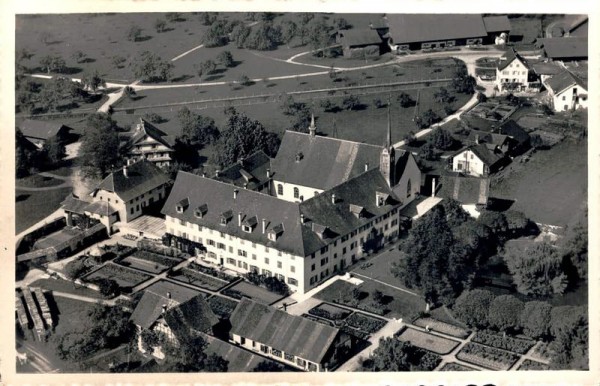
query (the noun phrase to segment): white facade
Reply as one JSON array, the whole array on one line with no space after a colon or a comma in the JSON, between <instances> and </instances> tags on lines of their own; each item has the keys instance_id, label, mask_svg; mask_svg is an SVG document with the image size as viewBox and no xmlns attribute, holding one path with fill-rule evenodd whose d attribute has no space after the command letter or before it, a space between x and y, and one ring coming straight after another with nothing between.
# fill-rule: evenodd
<instances>
[{"instance_id":1,"label":"white facade","mask_svg":"<svg viewBox=\"0 0 600 386\"><path fill-rule=\"evenodd\" d=\"M409 156L403 173L393 190L401 201L404 203L408 203L414 199L420 191L421 183L421 172L413 156Z\"/></svg>"},{"instance_id":2,"label":"white facade","mask_svg":"<svg viewBox=\"0 0 600 386\"><path fill-rule=\"evenodd\" d=\"M453 161L453 166L452 170L455 172L460 172L468 175L477 176L483 176L489 174L489 168L471 149L467 149L462 152L454 156Z\"/></svg>"},{"instance_id":3,"label":"white facade","mask_svg":"<svg viewBox=\"0 0 600 386\"><path fill-rule=\"evenodd\" d=\"M528 88L529 84L528 85L529 70L525 63L516 58L505 67L501 71L498 67L496 70L496 85L501 92L504 88L504 85L509 84L516 84L520 85L523 89Z\"/></svg>"},{"instance_id":4,"label":"white facade","mask_svg":"<svg viewBox=\"0 0 600 386\"><path fill-rule=\"evenodd\" d=\"M588 95L587 90L583 89L580 85L572 84L572 85L563 90L556 95L550 94L550 96L552 99L552 105L555 112L561 112L571 110L575 110L581 108L587 109L588 103Z\"/></svg>"},{"instance_id":5,"label":"white facade","mask_svg":"<svg viewBox=\"0 0 600 386\"><path fill-rule=\"evenodd\" d=\"M141 140L133 144L132 148L128 154L128 159L133 162L141 160L146 160L153 163L157 166L162 167L169 167L171 160L171 154L173 150L146 134Z\"/></svg>"},{"instance_id":6,"label":"white facade","mask_svg":"<svg viewBox=\"0 0 600 386\"><path fill-rule=\"evenodd\" d=\"M142 215L143 208L165 198L166 194L165 186L164 184L136 197L132 198L126 202L121 199L116 193L101 189L97 191L93 200L106 201L118 211L119 215L119 220L123 222L128 222Z\"/></svg>"},{"instance_id":7,"label":"white facade","mask_svg":"<svg viewBox=\"0 0 600 386\"><path fill-rule=\"evenodd\" d=\"M280 181L274 180L272 186L272 195L280 199L291 202L300 202L311 198L318 195L324 190L284 182Z\"/></svg>"}]
</instances>

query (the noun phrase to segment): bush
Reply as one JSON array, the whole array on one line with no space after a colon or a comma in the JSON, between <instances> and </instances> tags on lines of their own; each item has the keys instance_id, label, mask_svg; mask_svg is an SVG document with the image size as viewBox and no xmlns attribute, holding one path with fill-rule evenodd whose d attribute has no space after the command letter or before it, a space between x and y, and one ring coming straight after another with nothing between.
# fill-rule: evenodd
<instances>
[{"instance_id":1,"label":"bush","mask_svg":"<svg viewBox=\"0 0 600 386\"><path fill-rule=\"evenodd\" d=\"M383 328L387 322L384 320L375 318L356 312L346 319L346 324L349 326L371 334L376 332Z\"/></svg>"},{"instance_id":2,"label":"bush","mask_svg":"<svg viewBox=\"0 0 600 386\"><path fill-rule=\"evenodd\" d=\"M486 331L478 331L472 339L473 342L480 343L485 345L510 351L520 354L525 354L536 342L532 340L513 338L512 337L499 335L495 333Z\"/></svg>"},{"instance_id":3,"label":"bush","mask_svg":"<svg viewBox=\"0 0 600 386\"><path fill-rule=\"evenodd\" d=\"M251 271L245 274L244 276L247 280L256 285L265 288L270 291L284 296L287 296L290 292L289 288L285 282L275 277L268 276L256 273Z\"/></svg>"},{"instance_id":4,"label":"bush","mask_svg":"<svg viewBox=\"0 0 600 386\"><path fill-rule=\"evenodd\" d=\"M322 304L309 310L309 314L317 316L334 321L339 320L345 319L351 312L340 308L339 312L331 312L327 310L322 308Z\"/></svg>"},{"instance_id":5,"label":"bush","mask_svg":"<svg viewBox=\"0 0 600 386\"><path fill-rule=\"evenodd\" d=\"M457 358L472 363L477 364L496 369L506 370L515 362L518 360L518 356L514 354L504 351L474 343L467 343L457 355Z\"/></svg>"}]
</instances>

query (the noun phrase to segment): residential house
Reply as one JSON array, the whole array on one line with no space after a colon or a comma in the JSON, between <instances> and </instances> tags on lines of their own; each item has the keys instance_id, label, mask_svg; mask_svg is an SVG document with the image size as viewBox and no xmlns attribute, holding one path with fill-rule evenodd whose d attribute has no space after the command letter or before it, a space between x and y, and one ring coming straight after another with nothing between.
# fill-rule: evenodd
<instances>
[{"instance_id":1,"label":"residential house","mask_svg":"<svg viewBox=\"0 0 600 386\"><path fill-rule=\"evenodd\" d=\"M530 86L532 79L528 62L513 49L515 48L511 48L501 57L496 70L496 78L495 82L496 86L500 92L507 91L526 91Z\"/></svg>"},{"instance_id":2,"label":"residential house","mask_svg":"<svg viewBox=\"0 0 600 386\"><path fill-rule=\"evenodd\" d=\"M174 142L174 138L154 126L143 118L140 118L139 123L137 123L133 132L128 140L126 145L128 149L127 154L128 162L135 162L141 160L146 160L153 163L157 166L162 167L167 167L172 163L174 150L173 148Z\"/></svg>"},{"instance_id":3,"label":"residential house","mask_svg":"<svg viewBox=\"0 0 600 386\"><path fill-rule=\"evenodd\" d=\"M483 143L471 146L461 150L452 157L452 171L473 176L487 176L497 170L500 165L503 158L502 154L491 150Z\"/></svg>"},{"instance_id":4,"label":"residential house","mask_svg":"<svg viewBox=\"0 0 600 386\"><path fill-rule=\"evenodd\" d=\"M231 316L230 341L252 351L258 352L265 356L302 370L319 372L333 369L345 360L353 345L352 337L336 328L304 318L300 316L292 315L272 307L244 298L238 305Z\"/></svg>"},{"instance_id":5,"label":"residential house","mask_svg":"<svg viewBox=\"0 0 600 386\"><path fill-rule=\"evenodd\" d=\"M490 188L490 177L476 177L466 176L454 173L449 173L440 177L440 181L441 187L438 194L441 197L453 199L461 203L464 207L468 208L470 213L479 208L484 208L488 205Z\"/></svg>"},{"instance_id":6,"label":"residential house","mask_svg":"<svg viewBox=\"0 0 600 386\"><path fill-rule=\"evenodd\" d=\"M389 29L388 36L388 43L392 51L428 49L491 43L495 42L496 37L510 32L510 22L506 16L495 16L483 17L479 14L387 14L387 21Z\"/></svg>"},{"instance_id":7,"label":"residential house","mask_svg":"<svg viewBox=\"0 0 600 386\"><path fill-rule=\"evenodd\" d=\"M546 60L540 61L530 62L530 66L533 71L540 80L544 84L547 79L555 75L557 75L564 71L564 67L557 62L554 62Z\"/></svg>"},{"instance_id":8,"label":"residential house","mask_svg":"<svg viewBox=\"0 0 600 386\"><path fill-rule=\"evenodd\" d=\"M588 104L588 86L583 80L569 71L565 71L546 80L544 84L548 90L549 102L554 111L559 112L575 110L581 108L587 108Z\"/></svg>"},{"instance_id":9,"label":"residential house","mask_svg":"<svg viewBox=\"0 0 600 386\"><path fill-rule=\"evenodd\" d=\"M25 138L40 148L49 140L52 139L65 143L69 141L71 128L60 123L56 122L36 120L28 119L18 125Z\"/></svg>"},{"instance_id":10,"label":"residential house","mask_svg":"<svg viewBox=\"0 0 600 386\"><path fill-rule=\"evenodd\" d=\"M513 157L517 155L521 154L530 148L530 136L526 130L521 126L514 121L515 120L510 119L502 123L498 129L499 134L508 136L511 142L507 155Z\"/></svg>"},{"instance_id":11,"label":"residential house","mask_svg":"<svg viewBox=\"0 0 600 386\"><path fill-rule=\"evenodd\" d=\"M264 191L268 194L271 190L270 186L271 178L270 166L271 158L262 151L258 151L221 171L217 172L215 179L224 182L246 189L255 190L260 192Z\"/></svg>"},{"instance_id":12,"label":"residential house","mask_svg":"<svg viewBox=\"0 0 600 386\"><path fill-rule=\"evenodd\" d=\"M170 182L168 176L152 163L147 161L139 161L132 164L124 166L122 170L116 171L111 173L92 191L91 196L95 202L105 202L118 213L118 217L117 221L128 222L140 216L146 208L157 204L167 197L167 188Z\"/></svg>"},{"instance_id":13,"label":"residential house","mask_svg":"<svg viewBox=\"0 0 600 386\"><path fill-rule=\"evenodd\" d=\"M478 130L471 130L468 136L466 142L475 145L481 144L485 144L488 149L493 152L498 153L505 154L509 152L512 146L511 139L506 135Z\"/></svg>"},{"instance_id":14,"label":"residential house","mask_svg":"<svg viewBox=\"0 0 600 386\"><path fill-rule=\"evenodd\" d=\"M535 45L543 50L543 56L551 60L558 61L573 61L588 60L588 38L587 36L548 38L538 38Z\"/></svg>"},{"instance_id":15,"label":"residential house","mask_svg":"<svg viewBox=\"0 0 600 386\"><path fill-rule=\"evenodd\" d=\"M66 220L66 225L70 227L75 225L77 221L86 227L97 221L104 225L109 235L114 231L113 226L119 219L119 215L116 207L105 201L96 201L92 202L78 198L78 197L71 194L61 203L61 208L64 212Z\"/></svg>"},{"instance_id":16,"label":"residential house","mask_svg":"<svg viewBox=\"0 0 600 386\"><path fill-rule=\"evenodd\" d=\"M382 39L376 30L369 28L352 28L354 29L343 30L339 30L336 37L337 42L342 45L343 53L344 57L353 57L353 52L357 50L357 49L364 53L358 55L354 54L354 56L358 56L358 58L363 58L366 54L364 50L372 49L375 56L381 55L383 48L383 41Z\"/></svg>"}]
</instances>

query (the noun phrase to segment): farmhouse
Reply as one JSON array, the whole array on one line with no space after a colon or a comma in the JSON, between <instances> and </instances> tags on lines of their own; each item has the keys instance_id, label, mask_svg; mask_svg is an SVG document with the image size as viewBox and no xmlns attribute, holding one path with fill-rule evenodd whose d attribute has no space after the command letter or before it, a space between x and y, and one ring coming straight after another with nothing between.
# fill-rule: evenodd
<instances>
[{"instance_id":1,"label":"farmhouse","mask_svg":"<svg viewBox=\"0 0 600 386\"><path fill-rule=\"evenodd\" d=\"M117 221L128 222L142 215L144 209L163 200L166 196L169 179L158 167L147 161L139 161L132 164L124 166L122 170L110 173L92 192L91 195L96 205L103 205L118 213Z\"/></svg>"},{"instance_id":2,"label":"farmhouse","mask_svg":"<svg viewBox=\"0 0 600 386\"><path fill-rule=\"evenodd\" d=\"M401 50L415 50L491 43L495 42L496 37L510 32L510 22L506 16L494 16L484 17L478 14L395 14L386 16L389 28L388 37L388 43L393 52Z\"/></svg>"},{"instance_id":3,"label":"farmhouse","mask_svg":"<svg viewBox=\"0 0 600 386\"><path fill-rule=\"evenodd\" d=\"M232 327L230 333L230 341L247 349L258 352L265 356L302 370L319 372L334 368L346 359L347 353L351 350L353 342L350 336L336 328L326 325L299 316L291 315L278 309L243 298L230 317Z\"/></svg>"},{"instance_id":4,"label":"farmhouse","mask_svg":"<svg viewBox=\"0 0 600 386\"><path fill-rule=\"evenodd\" d=\"M525 129L514 121L511 119L501 124L498 130L500 134L508 136L511 141L511 145L507 154L511 156L515 156L520 154L529 149L530 145L530 136Z\"/></svg>"},{"instance_id":5,"label":"farmhouse","mask_svg":"<svg viewBox=\"0 0 600 386\"><path fill-rule=\"evenodd\" d=\"M536 46L543 50L543 54L546 58L557 61L569 61L588 60L588 37L586 36L577 37L559 38L543 38L537 39Z\"/></svg>"},{"instance_id":6,"label":"farmhouse","mask_svg":"<svg viewBox=\"0 0 600 386\"><path fill-rule=\"evenodd\" d=\"M464 176L453 173L441 176L441 187L439 193L441 197L454 199L463 205L476 206L481 206L485 207L488 203L490 187L490 179L487 177L476 177Z\"/></svg>"},{"instance_id":7,"label":"farmhouse","mask_svg":"<svg viewBox=\"0 0 600 386\"><path fill-rule=\"evenodd\" d=\"M467 139L470 144L476 145L484 143L488 149L493 152L505 154L511 149L512 145L511 139L506 135L495 133L490 133L485 131L475 130L471 130Z\"/></svg>"},{"instance_id":8,"label":"farmhouse","mask_svg":"<svg viewBox=\"0 0 600 386\"><path fill-rule=\"evenodd\" d=\"M483 176L487 176L497 170L503 157L502 155L488 149L487 145L482 143L481 144L470 146L460 151L452 157L452 171L478 177Z\"/></svg>"},{"instance_id":9,"label":"farmhouse","mask_svg":"<svg viewBox=\"0 0 600 386\"><path fill-rule=\"evenodd\" d=\"M40 148L50 139L65 143L69 140L71 128L60 123L28 119L19 125L19 127L25 138Z\"/></svg>"},{"instance_id":10,"label":"farmhouse","mask_svg":"<svg viewBox=\"0 0 600 386\"><path fill-rule=\"evenodd\" d=\"M127 142L127 158L128 162L135 162L141 160L146 160L153 163L157 166L162 167L168 167L172 161L174 138L168 135L151 124L141 117L139 122L135 127L134 131Z\"/></svg>"},{"instance_id":11,"label":"farmhouse","mask_svg":"<svg viewBox=\"0 0 600 386\"><path fill-rule=\"evenodd\" d=\"M588 88L586 83L581 79L569 71L563 71L562 73L554 76L546 80L545 85L548 91L549 101L555 112L574 110L581 108L587 108L588 102Z\"/></svg>"},{"instance_id":12,"label":"farmhouse","mask_svg":"<svg viewBox=\"0 0 600 386\"><path fill-rule=\"evenodd\" d=\"M347 30L339 30L336 39L342 46L344 57L356 57L360 59L372 56L377 56L382 53L383 45L382 39L376 30L369 28L355 28Z\"/></svg>"},{"instance_id":13,"label":"farmhouse","mask_svg":"<svg viewBox=\"0 0 600 386\"><path fill-rule=\"evenodd\" d=\"M526 60L515 51L514 48L510 48L501 58L496 69L496 86L500 92L505 91L524 91L529 88L532 79L529 65Z\"/></svg>"}]
</instances>

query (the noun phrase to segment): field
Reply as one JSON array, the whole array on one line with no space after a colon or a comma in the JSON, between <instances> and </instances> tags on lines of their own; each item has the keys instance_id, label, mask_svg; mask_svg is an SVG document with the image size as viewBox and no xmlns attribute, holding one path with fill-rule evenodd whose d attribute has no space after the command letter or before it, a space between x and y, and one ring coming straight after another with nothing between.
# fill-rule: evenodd
<instances>
[{"instance_id":1,"label":"field","mask_svg":"<svg viewBox=\"0 0 600 386\"><path fill-rule=\"evenodd\" d=\"M63 181L52 177L48 177L37 174L22 178L16 180L15 185L21 187L47 187L61 185Z\"/></svg>"},{"instance_id":2,"label":"field","mask_svg":"<svg viewBox=\"0 0 600 386\"><path fill-rule=\"evenodd\" d=\"M392 274L393 263L399 262L400 257L400 253L396 248L391 249L383 252L374 258L365 263L359 264L351 271L357 274L366 276L396 287L405 288L402 284L401 281Z\"/></svg>"},{"instance_id":3,"label":"field","mask_svg":"<svg viewBox=\"0 0 600 386\"><path fill-rule=\"evenodd\" d=\"M537 151L527 163L514 162L502 172L502 180L498 183L492 183L490 196L507 199L515 201L511 209L522 211L535 222L554 225L565 226L587 199L587 174L588 170L587 159L587 141L566 140L549 150Z\"/></svg>"},{"instance_id":4,"label":"field","mask_svg":"<svg viewBox=\"0 0 600 386\"><path fill-rule=\"evenodd\" d=\"M49 215L59 208L60 204L72 190L71 188L61 188L45 191L25 191L17 189L16 194L15 214L16 222L15 226L17 234L23 231Z\"/></svg>"},{"instance_id":5,"label":"field","mask_svg":"<svg viewBox=\"0 0 600 386\"><path fill-rule=\"evenodd\" d=\"M405 328L398 336L399 340L407 342L413 345L441 355L448 354L458 346L459 342L433 335L411 328Z\"/></svg>"},{"instance_id":6,"label":"field","mask_svg":"<svg viewBox=\"0 0 600 386\"><path fill-rule=\"evenodd\" d=\"M239 291L242 295L246 296L256 301L261 302L265 304L271 304L282 298L282 296L273 292L271 292L263 288L256 286L245 281L242 281L230 288L235 291Z\"/></svg>"},{"instance_id":7,"label":"field","mask_svg":"<svg viewBox=\"0 0 600 386\"><path fill-rule=\"evenodd\" d=\"M170 267L157 263L153 262L134 256L129 256L124 259L119 261L118 263L124 266L128 266L154 274L157 274L163 272Z\"/></svg>"},{"instance_id":8,"label":"field","mask_svg":"<svg viewBox=\"0 0 600 386\"><path fill-rule=\"evenodd\" d=\"M85 281L91 282L95 279L100 278L106 278L115 280L121 288L131 288L151 278L151 276L117 265L108 263L101 268L84 277Z\"/></svg>"}]
</instances>

